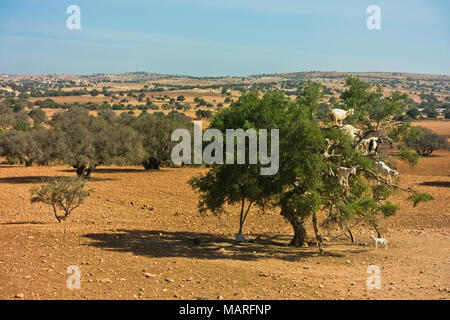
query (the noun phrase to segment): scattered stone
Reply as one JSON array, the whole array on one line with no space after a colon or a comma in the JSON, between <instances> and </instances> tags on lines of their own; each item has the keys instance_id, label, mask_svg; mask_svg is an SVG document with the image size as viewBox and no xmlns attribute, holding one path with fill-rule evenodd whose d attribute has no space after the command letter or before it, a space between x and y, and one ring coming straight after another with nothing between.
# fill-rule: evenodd
<instances>
[{"instance_id":1,"label":"scattered stone","mask_svg":"<svg viewBox=\"0 0 450 320\"><path fill-rule=\"evenodd\" d=\"M154 277L158 277L158 275L149 273L143 273L144 276L148 278Z\"/></svg>"},{"instance_id":2,"label":"scattered stone","mask_svg":"<svg viewBox=\"0 0 450 320\"><path fill-rule=\"evenodd\" d=\"M216 298L219 300L223 300L224 298L220 295Z\"/></svg>"},{"instance_id":3,"label":"scattered stone","mask_svg":"<svg viewBox=\"0 0 450 320\"><path fill-rule=\"evenodd\" d=\"M196 300L208 300L210 299L206 296L201 296L196 298L198 299Z\"/></svg>"},{"instance_id":4,"label":"scattered stone","mask_svg":"<svg viewBox=\"0 0 450 320\"><path fill-rule=\"evenodd\" d=\"M24 294L22 293L17 293L14 298L20 299L24 298Z\"/></svg>"},{"instance_id":5,"label":"scattered stone","mask_svg":"<svg viewBox=\"0 0 450 320\"><path fill-rule=\"evenodd\" d=\"M171 278L166 278L165 281L168 282L175 282L175 280Z\"/></svg>"}]
</instances>

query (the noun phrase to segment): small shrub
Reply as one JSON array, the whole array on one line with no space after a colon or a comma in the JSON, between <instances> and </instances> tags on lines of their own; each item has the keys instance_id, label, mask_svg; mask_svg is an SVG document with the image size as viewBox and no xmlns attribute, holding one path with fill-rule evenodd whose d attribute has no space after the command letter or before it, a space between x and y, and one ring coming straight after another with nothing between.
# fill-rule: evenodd
<instances>
[{"instance_id":1,"label":"small shrub","mask_svg":"<svg viewBox=\"0 0 450 320\"><path fill-rule=\"evenodd\" d=\"M91 190L85 190L85 185L86 181L81 178L75 177L73 178L53 178L48 184L33 188L31 191L32 198L30 203L35 203L40 202L52 206L55 217L59 222L66 219L75 209L79 207L90 194ZM58 211L62 211L65 213L59 216Z\"/></svg>"}]
</instances>

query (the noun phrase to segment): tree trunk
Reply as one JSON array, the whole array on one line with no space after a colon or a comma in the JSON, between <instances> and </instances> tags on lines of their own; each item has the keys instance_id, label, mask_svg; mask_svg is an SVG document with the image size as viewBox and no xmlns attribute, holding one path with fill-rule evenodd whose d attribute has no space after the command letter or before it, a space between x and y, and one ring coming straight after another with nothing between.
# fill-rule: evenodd
<instances>
[{"instance_id":1,"label":"tree trunk","mask_svg":"<svg viewBox=\"0 0 450 320\"><path fill-rule=\"evenodd\" d=\"M376 232L377 232L377 236L378 238L382 238L382 235L381 230L377 224L375 222L373 225Z\"/></svg>"},{"instance_id":2,"label":"tree trunk","mask_svg":"<svg viewBox=\"0 0 450 320\"><path fill-rule=\"evenodd\" d=\"M95 171L96 167L95 165L93 166L91 166L86 169L85 179L86 177L86 179L90 179L91 173Z\"/></svg>"},{"instance_id":3,"label":"tree trunk","mask_svg":"<svg viewBox=\"0 0 450 320\"><path fill-rule=\"evenodd\" d=\"M317 220L316 214L314 211L312 217L314 230L315 232L316 238L318 245L320 255L321 254L323 254L323 240L319 232Z\"/></svg>"},{"instance_id":4,"label":"tree trunk","mask_svg":"<svg viewBox=\"0 0 450 320\"><path fill-rule=\"evenodd\" d=\"M292 208L286 205L282 205L281 211L280 213L283 217L289 221L293 228L294 235L290 243L291 246L305 246L306 242L307 233L305 223L306 225L306 219L296 214L295 209Z\"/></svg>"},{"instance_id":5,"label":"tree trunk","mask_svg":"<svg viewBox=\"0 0 450 320\"><path fill-rule=\"evenodd\" d=\"M352 231L350 227L346 226L346 228L349 234L351 242L354 243L355 241L355 239Z\"/></svg>"},{"instance_id":6,"label":"tree trunk","mask_svg":"<svg viewBox=\"0 0 450 320\"><path fill-rule=\"evenodd\" d=\"M60 224L61 222L61 216L60 218L57 214L57 211L55 205L52 205L55 217L58 221Z\"/></svg>"},{"instance_id":7,"label":"tree trunk","mask_svg":"<svg viewBox=\"0 0 450 320\"><path fill-rule=\"evenodd\" d=\"M289 219L290 222L294 230L294 235L290 243L291 246L305 246L306 242L306 237L307 235L305 223L306 222L301 219Z\"/></svg>"},{"instance_id":8,"label":"tree trunk","mask_svg":"<svg viewBox=\"0 0 450 320\"><path fill-rule=\"evenodd\" d=\"M153 157L150 157L142 162L143 165L146 170L150 170L154 169L155 170L159 170L160 168L161 161Z\"/></svg>"},{"instance_id":9,"label":"tree trunk","mask_svg":"<svg viewBox=\"0 0 450 320\"><path fill-rule=\"evenodd\" d=\"M27 159L29 160L24 160L26 168L27 167L31 167L33 162L33 160L31 159Z\"/></svg>"},{"instance_id":10,"label":"tree trunk","mask_svg":"<svg viewBox=\"0 0 450 320\"><path fill-rule=\"evenodd\" d=\"M348 225L349 224L345 221L344 220L344 225L346 230L348 233L350 239L353 244L355 242L355 238L351 229Z\"/></svg>"},{"instance_id":11,"label":"tree trunk","mask_svg":"<svg viewBox=\"0 0 450 320\"><path fill-rule=\"evenodd\" d=\"M77 176L82 177L84 173L86 167L84 166L79 166L75 168L77 169L76 170Z\"/></svg>"}]
</instances>

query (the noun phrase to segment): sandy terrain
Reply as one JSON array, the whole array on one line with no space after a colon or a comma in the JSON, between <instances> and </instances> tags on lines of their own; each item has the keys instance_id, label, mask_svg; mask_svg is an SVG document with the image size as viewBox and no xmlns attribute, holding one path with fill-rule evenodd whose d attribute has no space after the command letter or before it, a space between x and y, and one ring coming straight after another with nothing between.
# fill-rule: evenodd
<instances>
[{"instance_id":1,"label":"sandy terrain","mask_svg":"<svg viewBox=\"0 0 450 320\"><path fill-rule=\"evenodd\" d=\"M389 242L389 249L375 251L369 236L373 231L364 225L355 230L356 243L352 244L344 238L325 243L325 255L320 256L315 247L295 248L287 246L292 234L291 226L276 212L263 214L251 212L244 230L250 242L236 245L232 239L238 225L237 209L224 216L201 216L197 209L198 197L186 183L189 178L202 172L202 168L163 169L158 172L145 172L139 167L104 167L95 172L87 187L94 189L90 198L66 221L59 224L53 216L50 207L40 204L30 204L30 189L48 177L74 175L69 167L42 167L0 166L0 299L194 299L201 297L218 299L449 299L450 215L450 152L443 151L422 160L417 169L398 164L403 186L411 186L434 195L435 201L414 208L404 201L406 194L398 194L393 201L403 206L398 215L383 222ZM67 268L73 264L81 268L81 290L66 289ZM368 290L366 284L368 276L367 267L372 264L379 266L381 273L381 290ZM200 244L194 244L192 238L199 238ZM442 134L449 134L449 125ZM337 230L331 230L331 235L337 235Z\"/></svg>"}]
</instances>

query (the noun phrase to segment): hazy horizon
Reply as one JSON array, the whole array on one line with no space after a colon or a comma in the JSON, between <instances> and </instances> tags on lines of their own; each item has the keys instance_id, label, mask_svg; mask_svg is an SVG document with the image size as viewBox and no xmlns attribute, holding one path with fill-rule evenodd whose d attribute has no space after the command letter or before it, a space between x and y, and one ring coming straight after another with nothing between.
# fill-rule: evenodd
<instances>
[{"instance_id":1,"label":"hazy horizon","mask_svg":"<svg viewBox=\"0 0 450 320\"><path fill-rule=\"evenodd\" d=\"M419 75L438 76L442 76L449 77L449 74L439 74L427 73L409 72L387 71L336 71L316 70L294 71L267 73L250 74L234 75L216 75L218 76L197 75L170 73L164 73L149 71L140 70L138 71L110 72L105 72L97 73L99 72L81 73L46 73L48 74L40 73L21 74L9 73L0 73L0 75L15 76L46 76L61 75L82 76L105 75L118 75L140 73L154 74L158 75L167 76L172 76L196 78L236 78L243 77L260 76L265 75L265 76L286 74L299 73L333 73L356 74L365 74L363 73L372 74L381 73L404 74Z\"/></svg>"}]
</instances>

